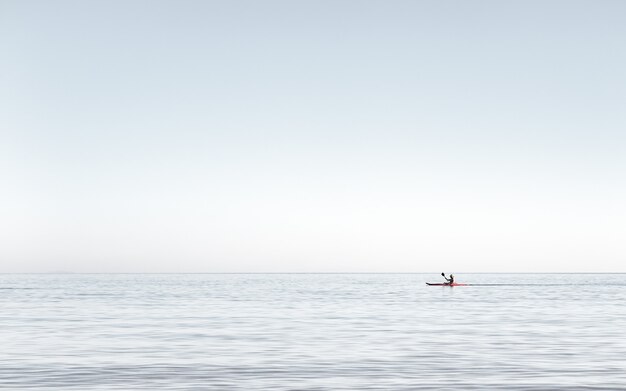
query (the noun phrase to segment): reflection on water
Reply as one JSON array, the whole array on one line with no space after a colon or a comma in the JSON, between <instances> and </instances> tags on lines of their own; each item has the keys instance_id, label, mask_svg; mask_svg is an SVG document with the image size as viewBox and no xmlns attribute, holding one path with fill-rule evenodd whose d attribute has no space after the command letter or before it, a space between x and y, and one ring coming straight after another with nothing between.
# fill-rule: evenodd
<instances>
[{"instance_id":1,"label":"reflection on water","mask_svg":"<svg viewBox=\"0 0 626 391\"><path fill-rule=\"evenodd\" d=\"M481 274L457 276L459 281L483 285L463 287L427 287L424 281L439 281L441 277L415 274L316 274L78 275L0 275L0 389L87 390L204 390L208 389L285 390L301 389L460 390L626 389L626 280L624 275Z\"/></svg>"}]
</instances>

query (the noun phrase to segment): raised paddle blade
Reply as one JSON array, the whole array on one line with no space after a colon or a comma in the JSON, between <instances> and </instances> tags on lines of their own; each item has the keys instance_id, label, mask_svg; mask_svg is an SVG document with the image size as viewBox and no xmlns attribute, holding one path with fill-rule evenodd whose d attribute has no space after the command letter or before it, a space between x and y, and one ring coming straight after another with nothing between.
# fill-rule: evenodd
<instances>
[{"instance_id":1,"label":"raised paddle blade","mask_svg":"<svg viewBox=\"0 0 626 391\"><path fill-rule=\"evenodd\" d=\"M445 277L445 273L442 272L441 274L444 278Z\"/></svg>"}]
</instances>

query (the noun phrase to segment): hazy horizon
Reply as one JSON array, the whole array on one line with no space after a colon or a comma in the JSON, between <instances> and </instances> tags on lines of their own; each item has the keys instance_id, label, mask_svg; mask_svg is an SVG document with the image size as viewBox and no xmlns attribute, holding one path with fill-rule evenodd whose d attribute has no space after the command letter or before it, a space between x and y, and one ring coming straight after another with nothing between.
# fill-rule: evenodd
<instances>
[{"instance_id":1,"label":"hazy horizon","mask_svg":"<svg viewBox=\"0 0 626 391\"><path fill-rule=\"evenodd\" d=\"M0 0L0 184L0 273L61 272L409 272L626 272L626 155L626 44L625 1L305 1L117 1L97 2Z\"/></svg>"},{"instance_id":2,"label":"hazy horizon","mask_svg":"<svg viewBox=\"0 0 626 391\"><path fill-rule=\"evenodd\" d=\"M82 272L60 271L50 271L48 272L0 272L0 274L7 275L64 275L68 274L87 275L131 275L135 274L140 275L201 275L247 275L245 274L254 275L325 275L352 275L383 275L387 274L396 275L420 275L426 277L434 282L446 282L439 278L441 272L436 271L432 272L395 272L391 271L383 272L283 272ZM454 271L455 278L461 278L463 283L470 282L469 278L474 275L554 275L562 274L565 275L569 274L582 275L619 275L626 274L626 272L562 272L558 271L546 272L472 272ZM488 284L494 286L499 284ZM559 284L549 284L555 286ZM536 285L541 287L541 284Z\"/></svg>"}]
</instances>

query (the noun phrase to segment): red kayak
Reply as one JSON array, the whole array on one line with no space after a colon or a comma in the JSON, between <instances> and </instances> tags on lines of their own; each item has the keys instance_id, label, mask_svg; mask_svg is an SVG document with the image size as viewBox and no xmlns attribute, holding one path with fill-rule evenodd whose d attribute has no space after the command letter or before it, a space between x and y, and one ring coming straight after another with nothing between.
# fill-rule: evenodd
<instances>
[{"instance_id":1,"label":"red kayak","mask_svg":"<svg viewBox=\"0 0 626 391\"><path fill-rule=\"evenodd\" d=\"M455 283L449 284L451 283L430 283L426 282L427 285L432 286L467 286L471 284L465 284Z\"/></svg>"}]
</instances>

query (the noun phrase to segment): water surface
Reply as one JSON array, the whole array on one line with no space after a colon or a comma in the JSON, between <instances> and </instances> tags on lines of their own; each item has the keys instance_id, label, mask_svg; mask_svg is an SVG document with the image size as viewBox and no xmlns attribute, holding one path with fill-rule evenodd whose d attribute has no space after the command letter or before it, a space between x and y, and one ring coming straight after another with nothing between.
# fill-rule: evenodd
<instances>
[{"instance_id":1,"label":"water surface","mask_svg":"<svg viewBox=\"0 0 626 391\"><path fill-rule=\"evenodd\" d=\"M457 281L483 285L460 287L428 287L423 282L443 280L439 275L403 274L157 274L5 274L0 276L0 389L23 390L298 390L501 390L626 390L626 275L590 274L458 274Z\"/></svg>"}]
</instances>

